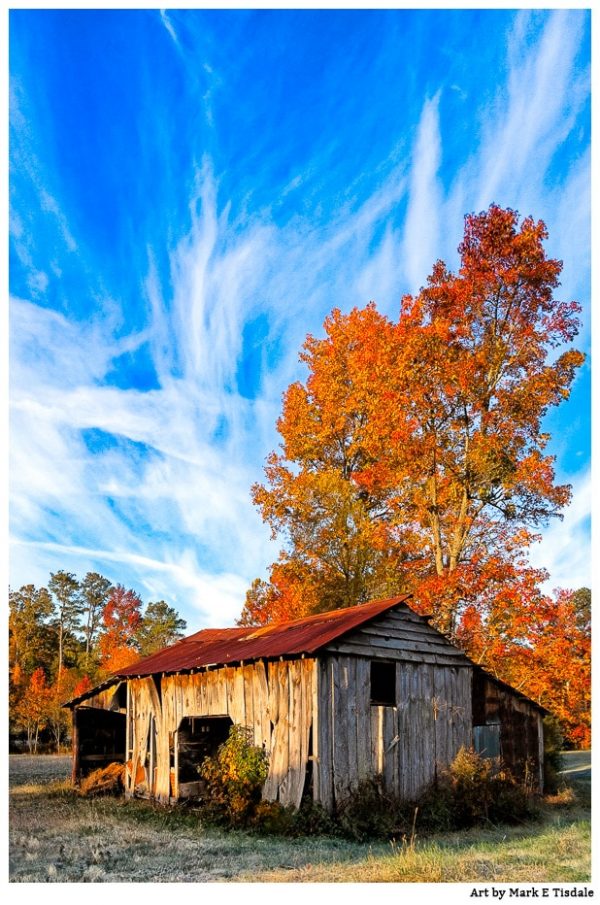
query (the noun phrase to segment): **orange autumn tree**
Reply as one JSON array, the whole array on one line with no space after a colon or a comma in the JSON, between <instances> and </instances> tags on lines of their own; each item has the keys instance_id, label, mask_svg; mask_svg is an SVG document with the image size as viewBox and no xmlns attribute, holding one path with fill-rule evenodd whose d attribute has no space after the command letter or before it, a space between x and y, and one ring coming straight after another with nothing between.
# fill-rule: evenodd
<instances>
[{"instance_id":1,"label":"orange autumn tree","mask_svg":"<svg viewBox=\"0 0 600 905\"><path fill-rule=\"evenodd\" d=\"M76 696L75 689L81 686L81 680L77 677L77 670L64 668L57 672L54 681L49 688L49 692L47 716L47 723L57 754L68 738L71 726L71 712L63 707L64 703Z\"/></svg>"},{"instance_id":2,"label":"orange autumn tree","mask_svg":"<svg viewBox=\"0 0 600 905\"><path fill-rule=\"evenodd\" d=\"M298 599L311 611L326 610L409 589L414 590L416 606L433 613L439 628L455 634L463 611L479 600L483 618L496 590L509 587L507 605L519 608L520 595L543 574L529 572L525 554L539 527L569 504L570 487L556 485L552 458L544 452L549 438L541 429L545 413L566 398L583 354L566 347L577 334L579 305L554 299L562 264L546 256L542 242L548 237L544 224L493 205L486 212L466 217L458 272L452 273L441 261L435 265L426 285L417 295L403 298L397 324L380 314L373 303L344 315L337 309L326 319L324 339L307 338L301 357L309 370L305 383L293 383L284 395L282 415L277 424L282 446L267 459L266 483L253 486L253 498L273 533L285 542L278 562L271 568L271 580L250 591L241 620L261 622L298 615Z\"/></svg>"},{"instance_id":3,"label":"orange autumn tree","mask_svg":"<svg viewBox=\"0 0 600 905\"><path fill-rule=\"evenodd\" d=\"M288 540L278 562L271 567L270 582L255 582L247 597L242 620L262 623L350 605L398 588L401 561L411 554L405 526L400 531L393 515L395 490L380 484L368 487L362 479L377 461L368 447L374 373L384 370L393 350L393 325L370 305L364 310L353 310L347 318L335 311L326 322L327 340L320 341L308 336L301 357L311 371L306 386L294 383L285 394L278 429L282 437L282 454L271 453L265 468L268 484L253 486L253 498L272 530L273 536L282 535Z\"/></svg>"},{"instance_id":4,"label":"orange autumn tree","mask_svg":"<svg viewBox=\"0 0 600 905\"><path fill-rule=\"evenodd\" d=\"M134 662L140 656L136 635L142 619L141 612L142 600L134 591L118 584L111 590L109 598L102 611L102 629L99 640L100 664L101 675L106 675L124 668Z\"/></svg>"},{"instance_id":5,"label":"orange autumn tree","mask_svg":"<svg viewBox=\"0 0 600 905\"><path fill-rule=\"evenodd\" d=\"M27 682L23 693L15 706L15 716L17 721L26 731L27 741L29 752L33 754L37 753L40 732L45 729L48 723L51 703L51 691L48 686L44 670L40 666L33 671Z\"/></svg>"},{"instance_id":6,"label":"orange autumn tree","mask_svg":"<svg viewBox=\"0 0 600 905\"><path fill-rule=\"evenodd\" d=\"M544 452L550 436L542 432L542 419L549 409L568 397L576 368L584 361L581 352L568 348L559 355L555 350L571 342L577 332L579 305L554 299L562 264L546 257L542 241L548 237L544 224L527 217L519 226L517 213L492 206L486 213L466 218L464 239L459 248L461 267L455 276L439 261L420 295L403 298L396 340L401 350L389 406L379 408L379 434L390 444L391 483L395 472L414 476L409 505L420 523L435 583L460 583L460 574L472 561L489 562L492 555L502 571L534 538L534 531L558 514L570 499L570 487L556 485L552 458ZM450 632L455 628L460 593L436 612L440 627ZM405 414L395 426L391 421L392 408Z\"/></svg>"}]
</instances>

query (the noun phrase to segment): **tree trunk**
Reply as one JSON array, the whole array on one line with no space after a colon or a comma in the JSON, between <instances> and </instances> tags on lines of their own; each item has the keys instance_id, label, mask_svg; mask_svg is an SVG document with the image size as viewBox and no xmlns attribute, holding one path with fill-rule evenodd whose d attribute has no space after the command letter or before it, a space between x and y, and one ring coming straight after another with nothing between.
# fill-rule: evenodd
<instances>
[{"instance_id":1,"label":"tree trunk","mask_svg":"<svg viewBox=\"0 0 600 905\"><path fill-rule=\"evenodd\" d=\"M86 665L89 665L90 642L91 632L91 621L92 623L91 606L88 610L88 617L86 631L86 647L85 651L86 655Z\"/></svg>"},{"instance_id":2,"label":"tree trunk","mask_svg":"<svg viewBox=\"0 0 600 905\"><path fill-rule=\"evenodd\" d=\"M468 511L468 497L466 487L463 491L460 508L451 543L449 559L449 571L451 572L456 569L463 547L465 538L467 533L466 528L466 523Z\"/></svg>"},{"instance_id":3,"label":"tree trunk","mask_svg":"<svg viewBox=\"0 0 600 905\"><path fill-rule=\"evenodd\" d=\"M63 625L62 620L59 624L59 648L58 671L58 677L60 677L62 671L63 661Z\"/></svg>"},{"instance_id":4,"label":"tree trunk","mask_svg":"<svg viewBox=\"0 0 600 905\"><path fill-rule=\"evenodd\" d=\"M443 560L443 555L439 513L438 509L437 488L436 476L435 472L429 477L430 489L430 499L431 503L430 510L430 520L433 536L435 561L436 571L438 576L442 576L444 571Z\"/></svg>"}]
</instances>

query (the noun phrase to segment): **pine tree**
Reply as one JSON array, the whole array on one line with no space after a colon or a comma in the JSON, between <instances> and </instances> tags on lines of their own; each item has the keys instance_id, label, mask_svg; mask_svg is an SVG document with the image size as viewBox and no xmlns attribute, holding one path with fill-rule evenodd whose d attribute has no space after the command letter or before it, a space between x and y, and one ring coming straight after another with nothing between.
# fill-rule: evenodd
<instances>
[{"instance_id":1,"label":"pine tree","mask_svg":"<svg viewBox=\"0 0 600 905\"><path fill-rule=\"evenodd\" d=\"M58 674L62 671L64 664L65 641L81 629L81 617L83 610L80 594L80 585L73 574L60 570L50 575L49 588L56 600L56 626L58 638Z\"/></svg>"},{"instance_id":2,"label":"pine tree","mask_svg":"<svg viewBox=\"0 0 600 905\"><path fill-rule=\"evenodd\" d=\"M85 621L84 633L85 637L85 667L89 670L91 653L101 621L103 609L107 602L112 590L111 582L103 576L95 572L88 572L81 583L80 588L81 599Z\"/></svg>"},{"instance_id":3,"label":"pine tree","mask_svg":"<svg viewBox=\"0 0 600 905\"><path fill-rule=\"evenodd\" d=\"M176 610L168 605L164 600L151 602L147 605L136 633L136 637L141 656L146 656L174 643L182 638L187 625L186 621L179 616Z\"/></svg>"}]
</instances>

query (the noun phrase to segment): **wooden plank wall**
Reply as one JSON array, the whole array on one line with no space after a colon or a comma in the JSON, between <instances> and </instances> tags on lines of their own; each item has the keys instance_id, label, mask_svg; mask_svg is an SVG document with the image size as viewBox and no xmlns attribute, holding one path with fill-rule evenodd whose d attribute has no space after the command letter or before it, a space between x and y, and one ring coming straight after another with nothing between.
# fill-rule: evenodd
<instances>
[{"instance_id":1,"label":"wooden plank wall","mask_svg":"<svg viewBox=\"0 0 600 905\"><path fill-rule=\"evenodd\" d=\"M84 706L110 710L111 709L119 709L117 698L119 688L122 683L118 683L98 692L94 695L85 699L80 706Z\"/></svg>"},{"instance_id":2,"label":"wooden plank wall","mask_svg":"<svg viewBox=\"0 0 600 905\"><path fill-rule=\"evenodd\" d=\"M541 710L532 703L481 670L476 670L474 678L473 695L474 725L500 724L500 743L501 757L517 778L523 779L527 770L533 770L539 787L543 789L543 720Z\"/></svg>"},{"instance_id":3,"label":"wooden plank wall","mask_svg":"<svg viewBox=\"0 0 600 905\"><path fill-rule=\"evenodd\" d=\"M299 806L305 783L313 705L315 660L307 659L269 663L259 662L237 667L225 667L205 672L157 677L159 687L152 676L129 681L129 747L132 753L127 779L127 792L149 794L161 801L168 801L171 794L171 753L176 741L176 732L183 718L193 716L229 716L234 724L252 727L254 744L264 747L270 757L269 775L263 793L265 798ZM150 734L153 730L156 756L151 776L146 762L151 743Z\"/></svg>"},{"instance_id":4,"label":"wooden plank wall","mask_svg":"<svg viewBox=\"0 0 600 905\"><path fill-rule=\"evenodd\" d=\"M424 663L449 666L472 665L463 652L456 647L443 635L432 627L418 615L407 609L398 609L387 613L328 646L329 651L372 658L380 658L420 664Z\"/></svg>"},{"instance_id":5,"label":"wooden plank wall","mask_svg":"<svg viewBox=\"0 0 600 905\"><path fill-rule=\"evenodd\" d=\"M322 659L319 665L319 728L318 799L328 808L341 799L362 780L380 775L385 790L410 800L434 779L437 770L451 762L461 746L470 746L472 742L471 689L472 669L458 665L442 666L428 663L396 662L396 707L376 705L370 703L370 659L341 654Z\"/></svg>"}]
</instances>

